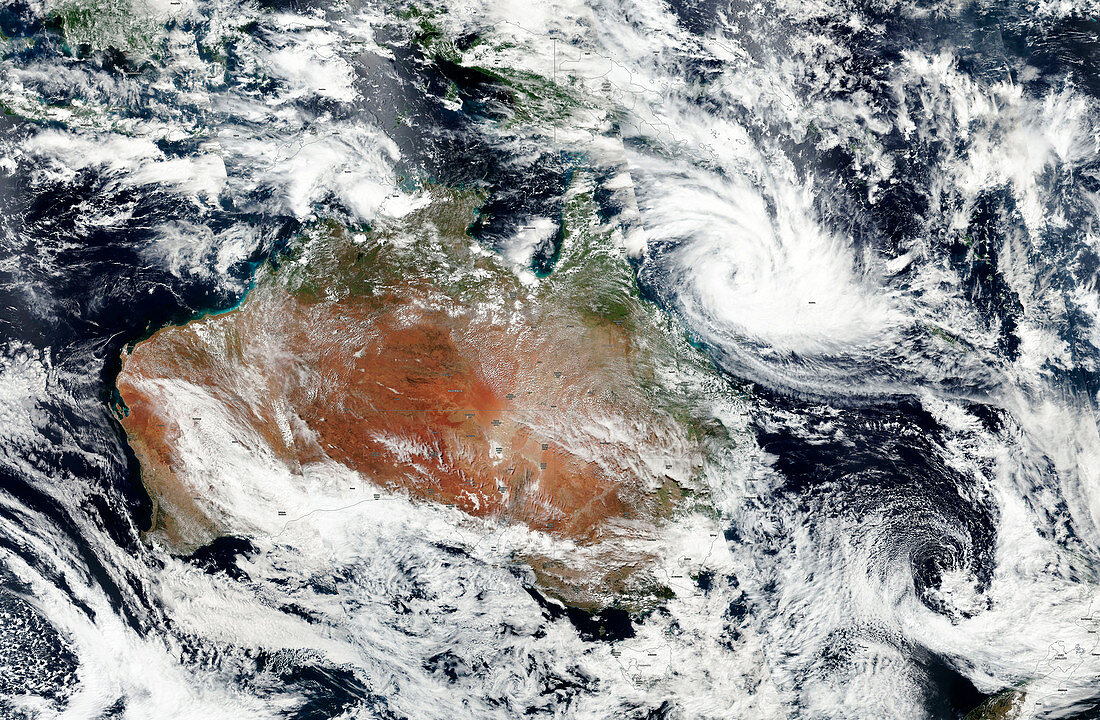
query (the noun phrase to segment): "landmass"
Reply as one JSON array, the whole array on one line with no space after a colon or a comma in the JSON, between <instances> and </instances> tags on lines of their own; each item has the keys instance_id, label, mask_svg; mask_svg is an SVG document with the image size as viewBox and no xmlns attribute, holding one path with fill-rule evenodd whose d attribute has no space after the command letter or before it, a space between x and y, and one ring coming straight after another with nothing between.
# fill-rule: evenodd
<instances>
[{"instance_id":1,"label":"landmass","mask_svg":"<svg viewBox=\"0 0 1100 720\"><path fill-rule=\"evenodd\" d=\"M262 480L219 468L218 459L246 455L307 487L314 468L337 464L377 487L422 501L450 504L472 517L520 525L577 546L577 563L549 554L524 557L545 590L575 605L595 607L667 593L647 572L647 544L667 518L695 502L695 477L706 458L709 425L694 415L705 404L669 379L701 362L701 355L637 296L629 266L597 214L590 180L579 174L571 186L562 220L562 249L552 273L542 279L478 245L465 233L483 199L478 191L425 186L407 213L369 228L350 228L333 221L312 224L285 257L261 269L250 292L236 309L161 329L126 352L116 386L125 405L120 415L156 509L151 535L184 553L221 535L263 532L241 505L278 507L278 498L265 496ZM228 495L222 484L248 484L247 492Z\"/></svg>"}]
</instances>

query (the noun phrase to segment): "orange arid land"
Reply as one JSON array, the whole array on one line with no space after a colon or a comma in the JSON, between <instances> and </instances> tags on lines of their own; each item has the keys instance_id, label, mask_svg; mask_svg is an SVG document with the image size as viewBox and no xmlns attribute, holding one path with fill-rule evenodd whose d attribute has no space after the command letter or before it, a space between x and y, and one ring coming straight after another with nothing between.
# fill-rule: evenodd
<instances>
[{"instance_id":1,"label":"orange arid land","mask_svg":"<svg viewBox=\"0 0 1100 720\"><path fill-rule=\"evenodd\" d=\"M540 557L525 557L544 586L570 602L599 604L616 593L654 584L645 574L645 553L625 550L622 539L646 539L677 507L704 457L702 436L679 389L663 377L684 363L685 345L635 294L628 267L595 214L582 182L572 190L565 214L565 244L553 275L538 280L479 247L464 233L480 198L475 193L430 187L421 208L377 227L355 231L330 221L312 226L278 265L263 268L244 302L235 310L160 330L125 354L117 386L126 407L121 417L156 509L151 533L179 551L191 550L220 534L257 531L239 522L218 491L239 480L230 466L219 472L216 457L244 451L282 466L289 477L306 477L311 466L336 463L359 474L362 488L400 492L420 501L450 504L471 516L517 525L591 549L582 568ZM262 478L249 503L277 512L279 497L266 497ZM194 439L206 424L203 444Z\"/></svg>"}]
</instances>

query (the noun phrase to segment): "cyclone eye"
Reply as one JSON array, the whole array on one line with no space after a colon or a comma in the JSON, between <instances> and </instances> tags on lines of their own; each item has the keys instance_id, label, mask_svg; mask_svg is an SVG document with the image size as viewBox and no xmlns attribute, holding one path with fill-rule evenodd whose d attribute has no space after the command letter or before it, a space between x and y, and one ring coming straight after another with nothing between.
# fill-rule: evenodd
<instances>
[{"instance_id":1,"label":"cyclone eye","mask_svg":"<svg viewBox=\"0 0 1100 720\"><path fill-rule=\"evenodd\" d=\"M987 603L983 595L986 583L981 580L980 560L973 551L969 536L942 535L937 537L931 536L923 539L910 549L910 564L915 592L921 603L934 612L945 616L956 622L973 617L984 609Z\"/></svg>"}]
</instances>

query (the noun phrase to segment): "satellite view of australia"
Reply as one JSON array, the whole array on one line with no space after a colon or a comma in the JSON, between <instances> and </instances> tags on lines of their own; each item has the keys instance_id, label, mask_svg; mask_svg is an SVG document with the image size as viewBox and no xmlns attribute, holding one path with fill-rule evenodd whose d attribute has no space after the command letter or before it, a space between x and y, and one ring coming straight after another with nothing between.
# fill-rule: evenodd
<instances>
[{"instance_id":1,"label":"satellite view of australia","mask_svg":"<svg viewBox=\"0 0 1100 720\"><path fill-rule=\"evenodd\" d=\"M0 720L1100 720L1100 2L1073 0L4 0L0 11Z\"/></svg>"}]
</instances>

